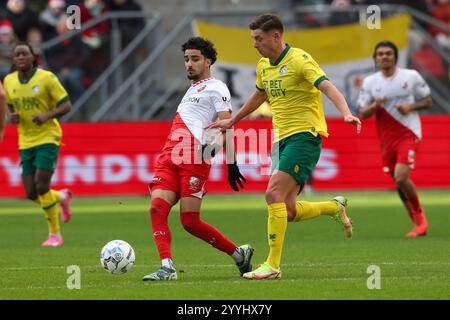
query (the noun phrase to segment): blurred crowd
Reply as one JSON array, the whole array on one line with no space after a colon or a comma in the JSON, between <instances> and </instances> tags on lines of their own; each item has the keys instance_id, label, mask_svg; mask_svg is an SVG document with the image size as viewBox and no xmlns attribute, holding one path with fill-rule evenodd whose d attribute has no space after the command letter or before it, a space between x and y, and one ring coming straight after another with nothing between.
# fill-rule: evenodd
<instances>
[{"instance_id":1,"label":"blurred crowd","mask_svg":"<svg viewBox=\"0 0 450 320\"><path fill-rule=\"evenodd\" d=\"M68 91L73 101L77 100L82 94L84 90L106 67L110 62L110 33L111 25L110 20L103 20L77 35L68 38L44 50L41 47L44 42L72 31L66 22L69 17L66 10L70 5L78 5L81 13L80 20L82 26L87 22L109 12L128 11L142 11L141 5L134 0L18 0L1 1L0 8L0 80L11 71L12 57L12 49L15 43L25 41L30 43L39 57L40 64L47 69L53 71L59 78ZM118 19L118 26L120 31L122 48L126 47L131 40L145 26L145 20L141 18L125 19Z\"/></svg>"},{"instance_id":2,"label":"blurred crowd","mask_svg":"<svg viewBox=\"0 0 450 320\"><path fill-rule=\"evenodd\" d=\"M305 27L318 27L331 26L352 23L358 23L360 18L359 12L347 10L353 5L379 5L383 4L400 5L408 6L444 24L448 28L444 29L421 20L417 22L434 40L440 50L436 50L436 46L432 46L429 42L425 41L423 37L413 32L410 33L410 50L413 51L410 63L410 67L427 71L429 75L439 80L448 86L449 82L449 73L450 67L446 61L442 57L443 54L448 56L450 52L450 36L448 30L450 23L450 0L346 0L290 0L293 7L301 5L330 5L333 9L332 13L324 17L306 13L302 13L296 17L297 23ZM382 17L386 17L387 12L381 12Z\"/></svg>"}]
</instances>

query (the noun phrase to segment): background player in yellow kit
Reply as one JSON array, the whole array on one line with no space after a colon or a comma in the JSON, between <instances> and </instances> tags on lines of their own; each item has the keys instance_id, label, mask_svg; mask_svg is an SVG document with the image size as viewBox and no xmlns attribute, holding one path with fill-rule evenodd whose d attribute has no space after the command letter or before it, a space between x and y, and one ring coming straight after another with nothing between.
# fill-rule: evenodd
<instances>
[{"instance_id":1,"label":"background player in yellow kit","mask_svg":"<svg viewBox=\"0 0 450 320\"><path fill-rule=\"evenodd\" d=\"M2 85L0 82L0 144L3 140L4 130L5 129L6 121L6 99L4 90Z\"/></svg>"},{"instance_id":2,"label":"background player in yellow kit","mask_svg":"<svg viewBox=\"0 0 450 320\"><path fill-rule=\"evenodd\" d=\"M59 203L62 210L62 222L69 222L71 215L69 203L71 195L70 191L66 189L59 191L50 189L51 178L56 167L62 135L62 131L57 119L71 110L71 103L67 93L55 75L48 71L38 68L35 55L31 46L26 43L18 43L13 50L13 63L15 70L4 78L4 85L11 122L18 124L19 145L22 171L22 180L27 197L41 206L48 221L49 237L41 246L61 246L63 242L59 224Z\"/></svg>"},{"instance_id":3,"label":"background player in yellow kit","mask_svg":"<svg viewBox=\"0 0 450 320\"><path fill-rule=\"evenodd\" d=\"M300 49L291 47L283 41L283 23L277 15L265 14L256 18L250 25L254 46L261 56L256 68L256 89L236 115L232 119L219 120L208 127L226 130L255 110L267 99L272 107L274 129L278 130L278 136L275 137L272 156L272 173L265 195L268 208L268 230L269 254L265 263L255 270L244 274L244 278L255 279L279 278L281 274L280 268L282 248L288 221L302 221L322 215L333 216L344 228L345 237L352 237L352 224L345 211L347 199L341 196L335 197L332 201L318 202L295 201L297 197L318 161L321 151L322 137L328 136L322 103L321 93L324 93L341 113L345 122L356 125L358 134L361 128L361 121L351 114L345 99L338 89L329 81L324 72L313 58L306 52Z\"/></svg>"}]
</instances>

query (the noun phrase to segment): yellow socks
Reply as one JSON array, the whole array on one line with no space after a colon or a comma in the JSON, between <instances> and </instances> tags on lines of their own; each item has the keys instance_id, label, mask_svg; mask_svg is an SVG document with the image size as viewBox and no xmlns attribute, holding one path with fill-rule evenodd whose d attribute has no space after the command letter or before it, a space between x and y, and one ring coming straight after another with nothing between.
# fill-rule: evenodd
<instances>
[{"instance_id":1,"label":"yellow socks","mask_svg":"<svg viewBox=\"0 0 450 320\"><path fill-rule=\"evenodd\" d=\"M296 201L296 210L297 212L294 221L302 221L314 218L320 215L325 215L334 216L338 211L338 204L334 201L318 202Z\"/></svg>"},{"instance_id":2,"label":"yellow socks","mask_svg":"<svg viewBox=\"0 0 450 320\"><path fill-rule=\"evenodd\" d=\"M285 234L287 227L287 212L286 205L283 201L279 203L273 203L268 205L268 210L269 214L268 219L268 233L269 251L269 255L266 262L273 268L280 269L280 266L282 250Z\"/></svg>"},{"instance_id":3,"label":"yellow socks","mask_svg":"<svg viewBox=\"0 0 450 320\"><path fill-rule=\"evenodd\" d=\"M59 217L59 209L57 205L58 202L55 197L55 196L51 189L50 191L43 195L40 195L38 198L41 206L45 212L45 216L48 221L49 233L52 234L60 234Z\"/></svg>"},{"instance_id":4,"label":"yellow socks","mask_svg":"<svg viewBox=\"0 0 450 320\"><path fill-rule=\"evenodd\" d=\"M266 261L272 268L280 269L281 258L286 229L287 229L287 210L285 202L280 202L276 203L268 204L268 233L269 255ZM301 221L311 219L321 215L335 216L338 211L338 206L335 201L317 202L298 201L296 204L296 210L297 212L294 221Z\"/></svg>"}]
</instances>

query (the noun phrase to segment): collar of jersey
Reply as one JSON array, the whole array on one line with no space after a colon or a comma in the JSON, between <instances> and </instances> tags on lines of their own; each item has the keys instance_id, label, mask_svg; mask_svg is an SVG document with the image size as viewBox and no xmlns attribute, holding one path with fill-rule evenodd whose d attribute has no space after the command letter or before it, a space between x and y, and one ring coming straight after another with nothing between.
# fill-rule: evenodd
<instances>
[{"instance_id":1,"label":"collar of jersey","mask_svg":"<svg viewBox=\"0 0 450 320\"><path fill-rule=\"evenodd\" d=\"M18 71L18 79L21 84L27 84L35 74L37 70L37 67L33 67L32 72L29 78L25 79L24 80L20 78L20 75Z\"/></svg>"},{"instance_id":2,"label":"collar of jersey","mask_svg":"<svg viewBox=\"0 0 450 320\"><path fill-rule=\"evenodd\" d=\"M286 43L286 47L285 48L280 55L276 60L274 63L270 62L271 66L277 66L286 55L289 49L290 49L290 45Z\"/></svg>"},{"instance_id":3,"label":"collar of jersey","mask_svg":"<svg viewBox=\"0 0 450 320\"><path fill-rule=\"evenodd\" d=\"M210 77L205 79L204 79L197 82L193 84L192 83L192 87L194 87L202 83L210 80L214 78Z\"/></svg>"},{"instance_id":4,"label":"collar of jersey","mask_svg":"<svg viewBox=\"0 0 450 320\"><path fill-rule=\"evenodd\" d=\"M380 71L381 73L382 78L387 81L391 81L397 76L398 72L398 68L396 66L395 71L391 76L387 77L384 75L382 71Z\"/></svg>"}]
</instances>

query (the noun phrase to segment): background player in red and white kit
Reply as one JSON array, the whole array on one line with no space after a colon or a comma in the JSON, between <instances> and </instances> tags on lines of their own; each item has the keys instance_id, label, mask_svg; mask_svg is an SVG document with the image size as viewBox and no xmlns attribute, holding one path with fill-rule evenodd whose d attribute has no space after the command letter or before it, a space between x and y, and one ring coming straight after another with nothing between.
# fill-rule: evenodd
<instances>
[{"instance_id":1,"label":"background player in red and white kit","mask_svg":"<svg viewBox=\"0 0 450 320\"><path fill-rule=\"evenodd\" d=\"M177 276L171 255L171 236L167 219L171 208L180 200L180 219L185 230L231 256L239 269L241 275L252 270L251 259L254 249L249 245L244 245L239 247L216 229L200 219L200 209L206 181L210 171L210 158L218 151L217 144L207 143L207 132L203 129L217 118L226 119L231 117L231 106L229 90L224 83L211 77L210 67L216 60L217 53L211 42L199 37L190 39L182 45L187 75L192 84L179 104L176 116L172 124L172 128L156 166L155 175L149 186L152 196L150 212L153 235L162 263L161 269L144 277L142 281L176 280ZM228 180L235 191L239 191L238 184L243 187L241 180L246 182L244 177L240 173L235 161L233 151L231 161L228 161ZM230 138L228 144L228 151L235 148ZM222 133L218 132L218 136L222 138Z\"/></svg>"},{"instance_id":2,"label":"background player in red and white kit","mask_svg":"<svg viewBox=\"0 0 450 320\"><path fill-rule=\"evenodd\" d=\"M364 79L358 100L360 117L364 119L375 113L377 129L381 145L383 168L384 172L388 173L393 177L400 197L408 211L410 217L415 226L406 236L413 237L426 235L428 224L426 217L414 185L409 176L411 170L414 166L415 155L422 136L420 119L418 111L431 107L432 103L430 89L420 74L414 70L398 68L396 64L398 57L398 49L391 41L382 41L376 45L373 57L380 71Z\"/></svg>"}]
</instances>

